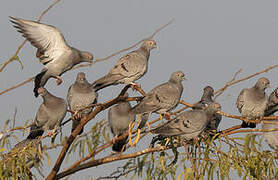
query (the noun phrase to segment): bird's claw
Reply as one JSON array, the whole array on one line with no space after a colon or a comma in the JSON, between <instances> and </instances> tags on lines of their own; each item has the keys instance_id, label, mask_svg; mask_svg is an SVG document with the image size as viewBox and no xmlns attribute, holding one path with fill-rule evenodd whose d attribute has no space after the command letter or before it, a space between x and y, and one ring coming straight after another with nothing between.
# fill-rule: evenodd
<instances>
[{"instance_id":1,"label":"bird's claw","mask_svg":"<svg viewBox=\"0 0 278 180\"><path fill-rule=\"evenodd\" d=\"M50 131L47 132L49 133L47 133L49 137L53 138L57 133L57 131L58 130L54 129Z\"/></svg>"},{"instance_id":2,"label":"bird's claw","mask_svg":"<svg viewBox=\"0 0 278 180\"><path fill-rule=\"evenodd\" d=\"M59 86L62 82L62 78L60 76L56 76L57 81L56 79L57 86Z\"/></svg>"},{"instance_id":3,"label":"bird's claw","mask_svg":"<svg viewBox=\"0 0 278 180\"><path fill-rule=\"evenodd\" d=\"M163 115L166 120L170 120L171 118L171 114L165 113Z\"/></svg>"}]
</instances>

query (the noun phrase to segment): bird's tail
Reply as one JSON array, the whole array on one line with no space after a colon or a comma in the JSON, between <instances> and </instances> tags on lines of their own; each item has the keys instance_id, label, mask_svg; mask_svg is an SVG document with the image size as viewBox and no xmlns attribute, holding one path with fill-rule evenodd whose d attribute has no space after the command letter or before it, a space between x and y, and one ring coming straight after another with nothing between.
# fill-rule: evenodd
<instances>
[{"instance_id":1,"label":"bird's tail","mask_svg":"<svg viewBox=\"0 0 278 180\"><path fill-rule=\"evenodd\" d=\"M126 137L126 138L118 140L116 140L114 144L112 146L112 150L116 152L120 152L125 150L124 145L125 147L126 141L128 137ZM118 135L121 136L121 135L122 134Z\"/></svg>"},{"instance_id":2,"label":"bird's tail","mask_svg":"<svg viewBox=\"0 0 278 180\"><path fill-rule=\"evenodd\" d=\"M36 75L34 82L34 84L35 82L33 91L36 98L37 96L38 98L38 94L37 90L39 89L39 87L43 86L41 85L47 83L42 81L42 80L45 75L47 71L45 70Z\"/></svg>"},{"instance_id":3,"label":"bird's tail","mask_svg":"<svg viewBox=\"0 0 278 180\"><path fill-rule=\"evenodd\" d=\"M28 135L27 139L34 139L38 137L43 135L44 131L44 130L40 128L35 125L32 125L30 131L29 135Z\"/></svg>"},{"instance_id":4,"label":"bird's tail","mask_svg":"<svg viewBox=\"0 0 278 180\"><path fill-rule=\"evenodd\" d=\"M73 132L80 123L80 119L74 119L73 117L72 122L72 128L71 132ZM78 135L81 135L83 133L84 129L84 127L82 127L82 128Z\"/></svg>"},{"instance_id":5,"label":"bird's tail","mask_svg":"<svg viewBox=\"0 0 278 180\"><path fill-rule=\"evenodd\" d=\"M96 92L99 90L111 85L116 84L116 81L122 78L121 77L120 75L114 75L108 74L103 77L95 81L92 85Z\"/></svg>"}]
</instances>

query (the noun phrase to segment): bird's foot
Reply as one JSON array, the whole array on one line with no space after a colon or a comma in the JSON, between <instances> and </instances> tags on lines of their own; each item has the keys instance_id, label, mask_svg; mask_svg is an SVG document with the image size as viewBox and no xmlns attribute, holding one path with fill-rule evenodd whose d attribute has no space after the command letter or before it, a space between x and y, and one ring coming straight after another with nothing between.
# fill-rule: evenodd
<instances>
[{"instance_id":1,"label":"bird's foot","mask_svg":"<svg viewBox=\"0 0 278 180\"><path fill-rule=\"evenodd\" d=\"M164 113L163 116L166 120L170 120L171 118L171 114L169 113Z\"/></svg>"},{"instance_id":2,"label":"bird's foot","mask_svg":"<svg viewBox=\"0 0 278 180\"><path fill-rule=\"evenodd\" d=\"M53 130L47 132L48 136L52 138L57 134L57 129L53 129Z\"/></svg>"},{"instance_id":3,"label":"bird's foot","mask_svg":"<svg viewBox=\"0 0 278 180\"><path fill-rule=\"evenodd\" d=\"M113 138L111 141L112 145L113 144L115 143L117 138L119 137L117 135L114 137Z\"/></svg>"},{"instance_id":4,"label":"bird's foot","mask_svg":"<svg viewBox=\"0 0 278 180\"><path fill-rule=\"evenodd\" d=\"M62 83L62 79L61 76L56 76L57 81L56 79L57 86L58 86Z\"/></svg>"},{"instance_id":5,"label":"bird's foot","mask_svg":"<svg viewBox=\"0 0 278 180\"><path fill-rule=\"evenodd\" d=\"M144 96L146 96L146 93L144 91L141 87L141 86L133 82L130 83L132 89L133 89L134 92L135 90L142 94Z\"/></svg>"},{"instance_id":6,"label":"bird's foot","mask_svg":"<svg viewBox=\"0 0 278 180\"><path fill-rule=\"evenodd\" d=\"M73 118L79 120L83 117L82 116L79 112L78 114L78 111L75 111L73 115Z\"/></svg>"}]
</instances>

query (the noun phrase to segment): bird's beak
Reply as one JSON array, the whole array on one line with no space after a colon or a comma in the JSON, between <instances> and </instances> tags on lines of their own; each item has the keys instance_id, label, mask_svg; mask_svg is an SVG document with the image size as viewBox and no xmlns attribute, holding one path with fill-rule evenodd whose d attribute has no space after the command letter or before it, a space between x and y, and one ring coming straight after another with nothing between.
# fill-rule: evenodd
<instances>
[{"instance_id":1,"label":"bird's beak","mask_svg":"<svg viewBox=\"0 0 278 180\"><path fill-rule=\"evenodd\" d=\"M184 76L182 76L182 80L189 80Z\"/></svg>"}]
</instances>

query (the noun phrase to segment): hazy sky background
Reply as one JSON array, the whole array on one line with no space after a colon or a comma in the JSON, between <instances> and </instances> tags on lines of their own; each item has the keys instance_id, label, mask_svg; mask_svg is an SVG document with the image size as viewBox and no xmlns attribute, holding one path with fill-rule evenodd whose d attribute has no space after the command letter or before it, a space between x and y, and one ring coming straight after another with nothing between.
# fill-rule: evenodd
<instances>
[{"instance_id":1,"label":"hazy sky background","mask_svg":"<svg viewBox=\"0 0 278 180\"><path fill-rule=\"evenodd\" d=\"M192 103L198 100L205 86L210 85L216 89L222 88L226 81L230 80L235 72L242 68L243 70L239 78L261 70L269 66L277 64L278 48L278 1L244 0L225 1L221 0L200 1L192 0L113 0L62 0L43 17L42 22L56 26L63 33L68 44L82 50L90 51L98 58L109 55L114 52L127 47L152 34L157 28L166 23L171 19L175 17L175 22L154 37L160 50L153 50L150 57L148 73L138 81L147 92L155 86L167 81L171 73L181 69L188 77L188 81L184 82L184 90L182 98L186 101ZM53 2L48 0L1 0L0 17L1 36L0 48L1 52L0 63L6 61L16 50L23 38L11 25L8 16L14 16L33 20L37 20L41 12ZM34 118L38 107L43 99L33 97L33 83L24 86L0 96L1 116L1 123L13 117L14 109L18 109L16 125L23 125L25 120ZM25 67L22 71L17 61L8 65L4 72L0 73L0 91L4 90L37 74L44 67L35 56L35 49L28 42L18 54ZM69 86L75 79L78 72L82 71L86 72L88 80L91 82L107 73L120 56L96 64L92 67L80 69L68 72L63 75L63 84L57 87L54 78L47 83L46 88L52 93L60 97L65 97ZM224 112L238 114L235 104L235 100L242 88L252 86L261 75L228 89L218 100ZM80 172L74 175L70 179L97 177L109 174L116 166L105 165ZM99 95L99 102L115 97L123 86L105 88ZM278 68L266 74L262 75L270 79L272 88L266 92L270 93L277 85L277 78ZM225 129L240 121L225 118L220 125L220 129ZM46 176L50 170L44 161L45 168L43 172ZM106 112L97 115L97 119L106 118ZM63 129L64 134L70 133L69 125ZM61 170L71 164L64 162ZM86 126L88 130L94 122L92 121ZM59 151L50 153L55 158ZM141 150L138 145L132 150Z\"/></svg>"}]
</instances>

